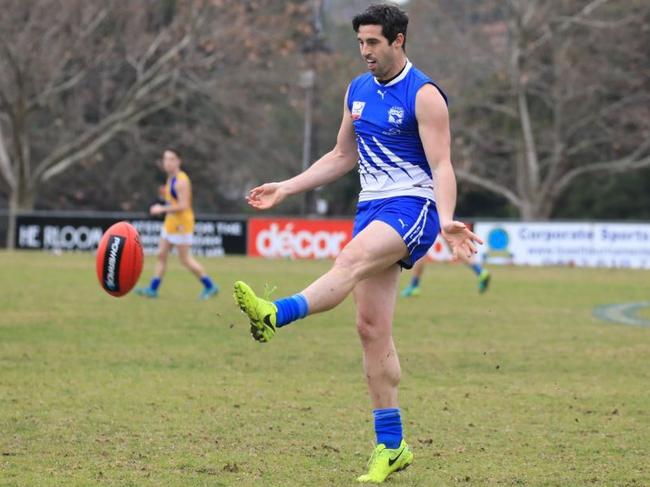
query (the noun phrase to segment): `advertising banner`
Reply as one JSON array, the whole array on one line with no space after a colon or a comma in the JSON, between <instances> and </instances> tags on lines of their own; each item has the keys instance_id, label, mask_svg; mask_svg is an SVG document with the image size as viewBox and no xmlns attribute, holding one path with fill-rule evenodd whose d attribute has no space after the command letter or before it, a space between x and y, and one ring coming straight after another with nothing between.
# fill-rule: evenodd
<instances>
[{"instance_id":1,"label":"advertising banner","mask_svg":"<svg viewBox=\"0 0 650 487\"><path fill-rule=\"evenodd\" d=\"M145 254L150 255L156 252L162 226L162 220L124 216L120 217L96 215L92 216L52 215L33 214L33 215L18 215L16 240L15 245L17 249L35 249L57 251L95 251L105 230L118 221L128 221L139 231ZM215 218L201 218L196 221L194 234L193 254L205 256L220 256L228 254L246 254L246 221Z\"/></svg>"},{"instance_id":2,"label":"advertising banner","mask_svg":"<svg viewBox=\"0 0 650 487\"><path fill-rule=\"evenodd\" d=\"M249 221L248 256L259 256L269 258L289 258L304 259L333 258L337 256L341 250L352 238L353 220L298 219L280 218L254 218Z\"/></svg>"},{"instance_id":3,"label":"advertising banner","mask_svg":"<svg viewBox=\"0 0 650 487\"><path fill-rule=\"evenodd\" d=\"M474 230L486 243L479 248L479 258L487 263L525 265L561 265L593 267L650 268L650 224L583 222L564 222L560 223L546 222L525 223L495 222L479 222L474 225Z\"/></svg>"}]
</instances>

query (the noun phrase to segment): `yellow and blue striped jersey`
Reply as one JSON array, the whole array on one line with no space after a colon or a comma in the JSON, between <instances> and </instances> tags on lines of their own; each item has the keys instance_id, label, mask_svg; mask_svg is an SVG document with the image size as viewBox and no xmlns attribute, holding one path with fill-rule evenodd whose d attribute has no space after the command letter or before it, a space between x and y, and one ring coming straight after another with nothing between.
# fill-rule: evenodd
<instances>
[{"instance_id":1,"label":"yellow and blue striped jersey","mask_svg":"<svg viewBox=\"0 0 650 487\"><path fill-rule=\"evenodd\" d=\"M165 198L166 204L171 206L178 205L179 201L176 186L181 181L186 181L188 186L189 193L189 207L179 212L168 212L165 217L164 224L164 229L167 234L189 234L193 233L195 219L192 207L192 196L191 183L187 174L183 171L179 171L176 175L168 178L165 187Z\"/></svg>"}]
</instances>

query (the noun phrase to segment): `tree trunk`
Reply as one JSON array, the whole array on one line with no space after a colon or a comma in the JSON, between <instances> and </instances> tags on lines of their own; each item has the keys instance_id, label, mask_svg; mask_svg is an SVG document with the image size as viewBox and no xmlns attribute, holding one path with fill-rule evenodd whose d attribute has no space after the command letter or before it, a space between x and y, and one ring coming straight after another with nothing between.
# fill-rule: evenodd
<instances>
[{"instance_id":1,"label":"tree trunk","mask_svg":"<svg viewBox=\"0 0 650 487\"><path fill-rule=\"evenodd\" d=\"M521 206L520 204L518 207L521 219L525 221L546 221L550 219L551 213L555 202L549 197L539 198L541 197L531 198L522 198Z\"/></svg>"},{"instance_id":2,"label":"tree trunk","mask_svg":"<svg viewBox=\"0 0 650 487\"><path fill-rule=\"evenodd\" d=\"M14 250L17 234L17 215L22 211L30 211L34 209L35 199L35 193L33 185L30 185L25 182L20 182L16 189L11 192L9 199L8 223L6 237L7 250Z\"/></svg>"},{"instance_id":3,"label":"tree trunk","mask_svg":"<svg viewBox=\"0 0 650 487\"><path fill-rule=\"evenodd\" d=\"M536 207L536 215L537 213L536 219L545 221L550 220L553 208L554 208L557 202L553 200L549 195L542 200L537 202Z\"/></svg>"},{"instance_id":4,"label":"tree trunk","mask_svg":"<svg viewBox=\"0 0 650 487\"><path fill-rule=\"evenodd\" d=\"M13 191L10 196L9 201L8 223L6 235L6 246L8 250L12 251L15 247L16 225L17 201L17 195Z\"/></svg>"},{"instance_id":5,"label":"tree trunk","mask_svg":"<svg viewBox=\"0 0 650 487\"><path fill-rule=\"evenodd\" d=\"M523 199L519 208L520 212L520 216L521 220L526 221L534 220L535 216L534 203L527 199Z\"/></svg>"}]
</instances>

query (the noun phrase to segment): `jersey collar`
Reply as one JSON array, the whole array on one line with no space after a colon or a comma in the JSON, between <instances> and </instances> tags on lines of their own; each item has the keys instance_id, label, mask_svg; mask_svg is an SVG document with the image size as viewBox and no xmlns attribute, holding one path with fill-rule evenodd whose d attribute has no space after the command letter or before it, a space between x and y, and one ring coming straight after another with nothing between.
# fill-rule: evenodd
<instances>
[{"instance_id":1,"label":"jersey collar","mask_svg":"<svg viewBox=\"0 0 650 487\"><path fill-rule=\"evenodd\" d=\"M412 67L412 63L407 59L407 61L406 65L400 74L395 78L388 83L384 84L380 83L374 76L373 78L376 84L383 87L387 87L392 86L398 83L405 78L408 73Z\"/></svg>"}]
</instances>

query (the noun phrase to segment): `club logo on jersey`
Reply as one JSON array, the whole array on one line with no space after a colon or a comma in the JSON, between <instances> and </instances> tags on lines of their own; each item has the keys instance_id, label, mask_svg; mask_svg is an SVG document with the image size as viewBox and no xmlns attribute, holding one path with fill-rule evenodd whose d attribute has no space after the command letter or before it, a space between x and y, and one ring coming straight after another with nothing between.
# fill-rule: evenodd
<instances>
[{"instance_id":1,"label":"club logo on jersey","mask_svg":"<svg viewBox=\"0 0 650 487\"><path fill-rule=\"evenodd\" d=\"M351 113L351 116L353 120L357 120L361 118L362 113L365 106L365 102L357 101L353 101Z\"/></svg>"},{"instance_id":2,"label":"club logo on jersey","mask_svg":"<svg viewBox=\"0 0 650 487\"><path fill-rule=\"evenodd\" d=\"M388 120L391 124L400 126L403 122L404 116L404 110L402 107L392 106L388 112Z\"/></svg>"}]
</instances>

